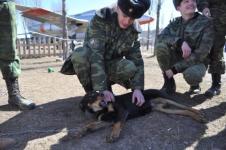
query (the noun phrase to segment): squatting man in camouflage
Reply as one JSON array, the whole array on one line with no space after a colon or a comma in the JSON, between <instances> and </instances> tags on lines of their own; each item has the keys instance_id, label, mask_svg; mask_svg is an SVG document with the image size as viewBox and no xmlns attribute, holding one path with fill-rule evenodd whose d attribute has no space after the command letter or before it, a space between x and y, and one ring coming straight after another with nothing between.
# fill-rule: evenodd
<instances>
[{"instance_id":1,"label":"squatting man in camouflage","mask_svg":"<svg viewBox=\"0 0 226 150\"><path fill-rule=\"evenodd\" d=\"M99 91L103 93L106 101L114 101L114 96L111 89L111 85L115 83L119 84L126 88L131 88L133 91L133 96L132 100L136 105L140 106L145 102L142 92L144 88L144 65L140 50L140 43L138 40L138 35L140 31L139 25L136 19L141 17L150 7L150 0L118 0L114 6L103 8L96 12L95 16L92 19L87 29L83 47L76 48L73 53L71 59L76 74L83 87L86 92Z\"/></svg>"},{"instance_id":2,"label":"squatting man in camouflage","mask_svg":"<svg viewBox=\"0 0 226 150\"><path fill-rule=\"evenodd\" d=\"M30 100L23 98L20 94L18 82L18 77L21 71L20 66L20 61L17 55L16 54L16 13L15 4L16 3L11 0L0 0L0 69L7 86L8 94L8 103L17 107L23 110L24 109L33 109L35 108L35 104ZM1 137L0 140L0 149L5 149L14 144L16 140L9 138L5 138Z\"/></svg>"},{"instance_id":3,"label":"squatting man in camouflage","mask_svg":"<svg viewBox=\"0 0 226 150\"><path fill-rule=\"evenodd\" d=\"M190 86L189 93L191 94L196 93L200 93L201 89L199 85L203 78L207 69L208 59L208 55L213 44L214 37L214 33L213 26L210 20L206 17L196 12L196 0L173 0L174 5L177 11L181 12L181 17L176 18L162 31L158 37L156 42L155 49L157 53L157 59L160 67L163 73L164 80L164 84L162 90L170 94L175 93L176 87L174 79L174 75L178 73L182 73L185 80Z\"/></svg>"},{"instance_id":4,"label":"squatting man in camouflage","mask_svg":"<svg viewBox=\"0 0 226 150\"><path fill-rule=\"evenodd\" d=\"M215 38L213 47L211 50L210 55L209 72L212 76L212 85L205 93L205 95L209 97L213 97L215 95L219 95L221 91L220 89L221 87L221 74L225 74L225 64L223 52L223 48L225 43L226 29L226 1L224 0L197 0L198 8L198 10L204 14L206 16L213 19L213 23L215 31Z\"/></svg>"}]
</instances>

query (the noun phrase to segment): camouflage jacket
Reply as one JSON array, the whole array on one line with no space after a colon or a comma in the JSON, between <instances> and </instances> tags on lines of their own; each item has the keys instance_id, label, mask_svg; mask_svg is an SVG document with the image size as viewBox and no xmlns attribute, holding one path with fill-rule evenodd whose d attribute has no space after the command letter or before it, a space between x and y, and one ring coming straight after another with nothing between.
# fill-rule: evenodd
<instances>
[{"instance_id":1,"label":"camouflage jacket","mask_svg":"<svg viewBox=\"0 0 226 150\"><path fill-rule=\"evenodd\" d=\"M224 0L197 0L197 6L199 11L202 12L204 8L207 8L207 6L210 10L211 16L213 16L215 20L216 19L222 20L222 22L225 22L226 18L226 1Z\"/></svg>"},{"instance_id":2,"label":"camouflage jacket","mask_svg":"<svg viewBox=\"0 0 226 150\"><path fill-rule=\"evenodd\" d=\"M207 6L210 10L212 15L215 16L222 16L222 13L224 13L225 15L226 11L226 1L224 0L197 0L197 6L199 11L202 12L204 8L207 8Z\"/></svg>"},{"instance_id":3,"label":"camouflage jacket","mask_svg":"<svg viewBox=\"0 0 226 150\"><path fill-rule=\"evenodd\" d=\"M138 34L140 31L139 25L136 21L130 26L126 29L121 29L118 24L117 18L117 14L113 8L104 8L98 11L97 11L95 15L91 21L87 29L86 33L83 47L89 50L90 52L89 60L91 65L91 78L94 90L107 90L107 76L105 68L108 61L115 59L125 58L132 61L136 66L138 70L135 75L133 79L131 79L132 89L144 89L144 66L143 61L140 50L140 43L138 40Z\"/></svg>"},{"instance_id":4,"label":"camouflage jacket","mask_svg":"<svg viewBox=\"0 0 226 150\"><path fill-rule=\"evenodd\" d=\"M170 49L174 49L174 50L178 49L181 53L181 45L177 43L182 40L187 42L191 48L192 52L189 58L185 60L186 59L183 59L172 66L173 67L178 71L176 72L182 72L187 68L190 66L200 63L205 63L208 59L208 55L213 44L214 34L213 25L211 20L206 17L199 14L200 13L195 13L194 17L189 20L186 22L183 21L182 17L178 17L173 21L162 31L158 37L156 44L166 44ZM169 69L171 68L167 68L165 69Z\"/></svg>"}]
</instances>

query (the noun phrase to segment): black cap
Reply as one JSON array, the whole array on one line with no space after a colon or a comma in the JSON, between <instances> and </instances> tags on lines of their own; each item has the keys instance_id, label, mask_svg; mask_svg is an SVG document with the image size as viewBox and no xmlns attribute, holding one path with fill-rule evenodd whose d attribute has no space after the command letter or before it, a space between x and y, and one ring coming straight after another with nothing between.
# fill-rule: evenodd
<instances>
[{"instance_id":1,"label":"black cap","mask_svg":"<svg viewBox=\"0 0 226 150\"><path fill-rule=\"evenodd\" d=\"M139 18L149 9L150 5L150 0L118 0L118 5L120 9L121 9L123 13L132 18Z\"/></svg>"},{"instance_id":2,"label":"black cap","mask_svg":"<svg viewBox=\"0 0 226 150\"><path fill-rule=\"evenodd\" d=\"M173 3L176 9L177 9L177 6L179 6L182 0L173 0Z\"/></svg>"}]
</instances>

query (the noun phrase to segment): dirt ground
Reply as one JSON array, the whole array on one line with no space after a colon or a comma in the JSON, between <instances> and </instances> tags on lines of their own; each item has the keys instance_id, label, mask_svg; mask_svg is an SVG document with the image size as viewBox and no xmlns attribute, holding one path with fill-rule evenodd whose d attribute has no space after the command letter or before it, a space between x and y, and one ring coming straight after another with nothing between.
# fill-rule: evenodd
<instances>
[{"instance_id":1,"label":"dirt ground","mask_svg":"<svg viewBox=\"0 0 226 150\"><path fill-rule=\"evenodd\" d=\"M208 119L208 123L204 124L199 123L187 117L172 115L168 115L158 112L154 112L148 115L128 121L122 132L121 138L115 143L111 144L105 143L105 138L110 132L110 128L103 129L88 135L80 139L74 139L64 142L59 141L70 132L76 132L90 120L90 117L82 113L78 108L78 102L84 94L84 92L80 85L76 76L68 76L58 73L63 62L57 61L55 57L45 58L29 59L22 60L22 73L19 80L21 93L25 97L33 100L39 106L35 109L30 111L21 111L8 105L7 102L7 92L4 81L0 79L0 137L11 137L17 139L17 144L10 148L13 150L46 150L50 149L55 150L117 150L180 150L185 149L190 150L194 149L201 150L226 150L226 84L225 85L226 78L225 74L222 80L223 84L222 89L222 95L210 99L206 99L203 94L190 97L183 94L187 91L189 87L186 83L181 75L176 75L177 92L176 96L179 102L201 110ZM161 88L163 81L155 56L154 58L144 58L145 62L145 88ZM208 73L201 85L203 92L211 85L211 79ZM129 92L122 87L115 85L112 90L117 94ZM47 67L52 67L55 71L49 74Z\"/></svg>"}]
</instances>

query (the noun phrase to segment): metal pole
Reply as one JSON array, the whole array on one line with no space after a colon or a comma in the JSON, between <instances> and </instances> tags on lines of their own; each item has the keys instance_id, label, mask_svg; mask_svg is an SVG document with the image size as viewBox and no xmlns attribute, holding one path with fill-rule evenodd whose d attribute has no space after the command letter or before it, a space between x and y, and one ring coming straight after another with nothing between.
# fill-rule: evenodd
<instances>
[{"instance_id":1,"label":"metal pole","mask_svg":"<svg viewBox=\"0 0 226 150\"><path fill-rule=\"evenodd\" d=\"M148 23L148 27L147 38L147 48L146 46L147 50L149 50L149 48L150 40L149 42L150 36L150 23ZM151 13L151 9L149 9L148 11L149 17Z\"/></svg>"},{"instance_id":2,"label":"metal pole","mask_svg":"<svg viewBox=\"0 0 226 150\"><path fill-rule=\"evenodd\" d=\"M67 43L68 34L67 29L68 31L67 26L67 19L66 15L67 17L66 6L66 0L62 0L62 9L63 19L62 17L63 25L63 40L64 38L63 42L63 46L62 44L63 48L63 59L64 61L67 57L68 51L68 41Z\"/></svg>"}]
</instances>

